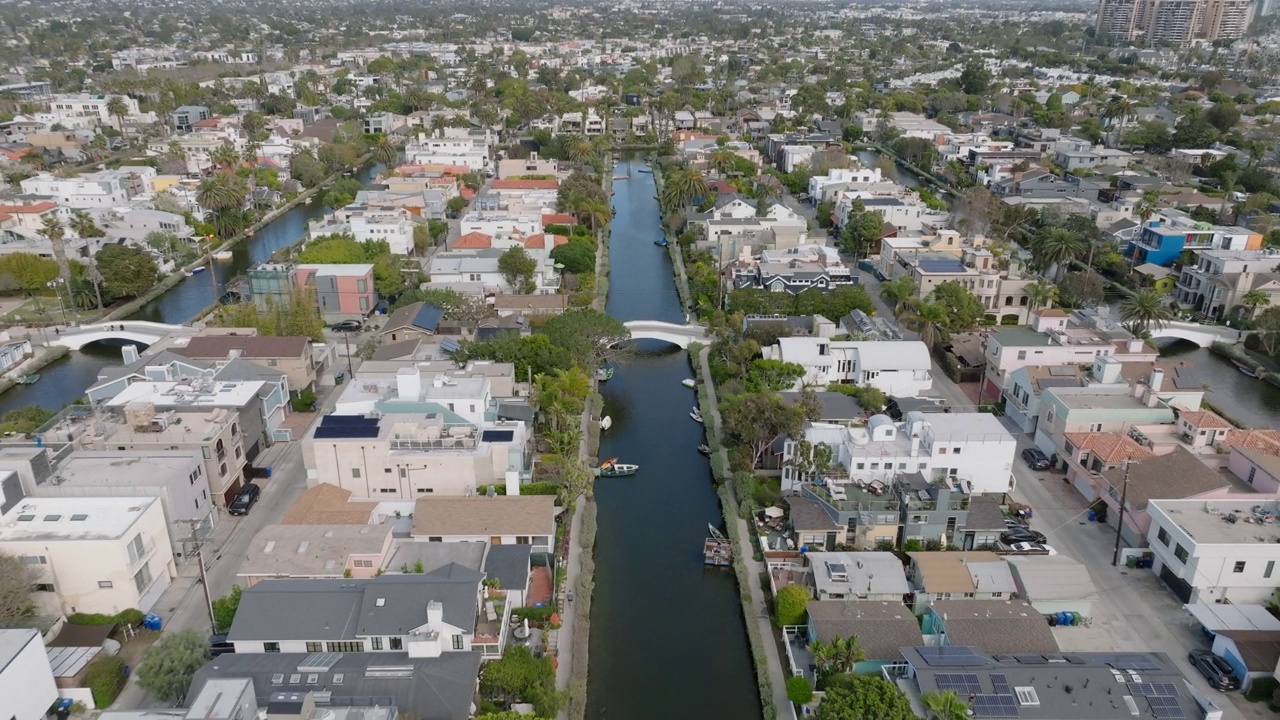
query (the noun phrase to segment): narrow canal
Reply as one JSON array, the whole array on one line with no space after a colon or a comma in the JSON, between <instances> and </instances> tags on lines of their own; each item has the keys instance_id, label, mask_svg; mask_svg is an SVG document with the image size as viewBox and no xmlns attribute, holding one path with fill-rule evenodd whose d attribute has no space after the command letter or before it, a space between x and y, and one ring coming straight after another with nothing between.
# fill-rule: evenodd
<instances>
[{"instance_id":1,"label":"narrow canal","mask_svg":"<svg viewBox=\"0 0 1280 720\"><path fill-rule=\"evenodd\" d=\"M641 341L635 357L624 362L602 390L613 425L602 437L600 454L642 466L636 477L597 481L598 525L590 659L588 718L595 720L647 720L651 718L731 718L745 720L760 717L760 706L736 581L729 570L703 569L701 553L708 523L721 524L721 514L708 463L695 449L702 440L702 427L689 417L696 396L680 382L691 375L686 352L664 343ZM660 233L653 175L639 172L644 163L632 162L617 165L615 176L630 170L631 180L614 181L616 214L611 226L609 313L620 320L648 319L683 322L667 251L652 244Z\"/></svg>"},{"instance_id":2,"label":"narrow canal","mask_svg":"<svg viewBox=\"0 0 1280 720\"><path fill-rule=\"evenodd\" d=\"M211 270L187 278L133 315L128 319L177 324L191 321L215 301L213 279L217 280L218 293L224 292L228 282L244 274L249 267L267 260L278 250L296 243L305 236L309 221L323 214L325 210L322 193L285 213L233 248L233 259L214 262ZM121 363L121 348L96 344L74 352L41 370L41 380L35 385L19 385L0 395L0 412L29 405L38 405L55 410L82 396L104 367ZM382 167L369 164L355 175L364 184L368 184Z\"/></svg>"}]
</instances>

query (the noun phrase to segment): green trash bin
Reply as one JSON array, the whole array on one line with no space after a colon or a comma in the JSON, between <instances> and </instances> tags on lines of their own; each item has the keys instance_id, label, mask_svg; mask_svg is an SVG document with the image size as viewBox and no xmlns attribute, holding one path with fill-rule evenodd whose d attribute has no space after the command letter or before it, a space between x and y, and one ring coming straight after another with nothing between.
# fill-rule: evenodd
<instances>
[{"instance_id":1,"label":"green trash bin","mask_svg":"<svg viewBox=\"0 0 1280 720\"><path fill-rule=\"evenodd\" d=\"M1138 556L1131 555L1126 558L1126 567L1130 569L1135 569L1137 565Z\"/></svg>"},{"instance_id":2,"label":"green trash bin","mask_svg":"<svg viewBox=\"0 0 1280 720\"><path fill-rule=\"evenodd\" d=\"M335 374L335 385L342 385L345 380L345 372L340 372Z\"/></svg>"}]
</instances>

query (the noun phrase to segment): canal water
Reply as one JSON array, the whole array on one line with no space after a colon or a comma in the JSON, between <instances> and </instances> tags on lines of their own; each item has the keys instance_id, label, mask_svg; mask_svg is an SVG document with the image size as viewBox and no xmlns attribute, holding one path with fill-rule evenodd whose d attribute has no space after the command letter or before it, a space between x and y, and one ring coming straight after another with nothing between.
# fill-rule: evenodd
<instances>
[{"instance_id":1,"label":"canal water","mask_svg":"<svg viewBox=\"0 0 1280 720\"><path fill-rule=\"evenodd\" d=\"M613 378L600 388L613 426L602 436L600 456L641 465L636 477L597 480L598 525L587 717L593 720L648 720L652 718L760 718L759 700L737 584L730 570L703 568L702 551L708 523L720 525L721 514L708 463L695 449L703 440L702 427L688 416L697 398L680 382L692 375L686 352L662 342L640 341L635 356L621 363ZM615 167L615 176L630 170L631 180L614 182L616 213L611 226L608 313L623 321L643 319L683 322L668 252L652 243L661 234L653 175L637 172L645 164L631 161Z\"/></svg>"},{"instance_id":2,"label":"canal water","mask_svg":"<svg viewBox=\"0 0 1280 720\"><path fill-rule=\"evenodd\" d=\"M231 260L213 262L212 270L190 276L133 315L128 319L177 324L189 322L215 301L213 279L217 279L218 293L224 292L228 282L244 274L249 267L269 259L276 251L294 244L305 236L309 221L323 214L325 210L321 193L309 202L291 209L233 248ZM41 380L34 385L19 385L0 395L0 412L29 405L38 405L56 410L82 396L103 367L122 363L121 347L96 344L71 353L40 371ZM368 184L383 166L369 164L355 175L364 184Z\"/></svg>"},{"instance_id":3,"label":"canal water","mask_svg":"<svg viewBox=\"0 0 1280 720\"><path fill-rule=\"evenodd\" d=\"M1161 343L1161 355L1167 359L1186 362L1188 366L1179 369L1179 384L1201 384L1207 387L1206 398L1213 406L1237 421L1254 428L1274 428L1280 425L1280 388L1265 381L1245 376L1228 360L1205 349L1185 341L1166 342Z\"/></svg>"}]
</instances>

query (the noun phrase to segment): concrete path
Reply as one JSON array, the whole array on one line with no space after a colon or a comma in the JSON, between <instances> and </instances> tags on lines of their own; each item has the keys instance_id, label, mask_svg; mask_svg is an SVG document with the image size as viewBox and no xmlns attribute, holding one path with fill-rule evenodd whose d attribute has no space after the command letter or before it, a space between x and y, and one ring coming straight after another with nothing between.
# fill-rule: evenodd
<instances>
[{"instance_id":1,"label":"concrete path","mask_svg":"<svg viewBox=\"0 0 1280 720\"><path fill-rule=\"evenodd\" d=\"M576 509L570 522L568 555L566 563L566 580L558 597L562 626L556 633L557 657L556 684L557 690L568 690L572 678L573 662L573 639L577 616L575 604L567 601L567 591L572 589L577 596L577 585L581 567L581 550L580 542L583 514L582 509L587 501L586 495L578 496L575 505ZM569 718L567 705L556 716L561 720Z\"/></svg>"}]
</instances>

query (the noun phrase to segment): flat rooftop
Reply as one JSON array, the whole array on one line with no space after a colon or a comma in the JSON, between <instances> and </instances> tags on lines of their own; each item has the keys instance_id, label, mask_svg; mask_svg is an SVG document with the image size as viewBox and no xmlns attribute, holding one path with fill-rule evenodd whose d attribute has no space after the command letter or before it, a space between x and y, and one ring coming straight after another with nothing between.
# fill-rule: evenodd
<instances>
[{"instance_id":1,"label":"flat rooftop","mask_svg":"<svg viewBox=\"0 0 1280 720\"><path fill-rule=\"evenodd\" d=\"M197 451L171 451L139 452L111 452L77 451L55 467L54 477L60 478L59 484L108 487L123 485L136 485L143 486L166 483L176 475L187 475L192 464L203 463L202 456Z\"/></svg>"},{"instance_id":2,"label":"flat rooftop","mask_svg":"<svg viewBox=\"0 0 1280 720\"><path fill-rule=\"evenodd\" d=\"M206 380L191 382L134 382L106 403L110 407L125 407L132 403L148 403L163 407L242 407L256 398L264 383L260 381L217 381Z\"/></svg>"},{"instance_id":3,"label":"flat rooftop","mask_svg":"<svg viewBox=\"0 0 1280 720\"><path fill-rule=\"evenodd\" d=\"M1280 506L1280 499L1273 495L1203 500L1151 500L1149 504L1161 509L1198 544L1250 544L1280 542ZM1231 522L1227 519L1234 514L1236 522ZM1260 518L1264 522L1254 522Z\"/></svg>"},{"instance_id":4,"label":"flat rooftop","mask_svg":"<svg viewBox=\"0 0 1280 720\"><path fill-rule=\"evenodd\" d=\"M388 544L392 529L391 525L303 525L266 525L251 541L246 559L239 568L238 575L331 576L341 576L350 555L379 555Z\"/></svg>"},{"instance_id":5,"label":"flat rooftop","mask_svg":"<svg viewBox=\"0 0 1280 720\"><path fill-rule=\"evenodd\" d=\"M0 521L0 543L6 542L111 540L123 536L158 499L150 497L96 497L90 498L28 497L10 510Z\"/></svg>"}]
</instances>

